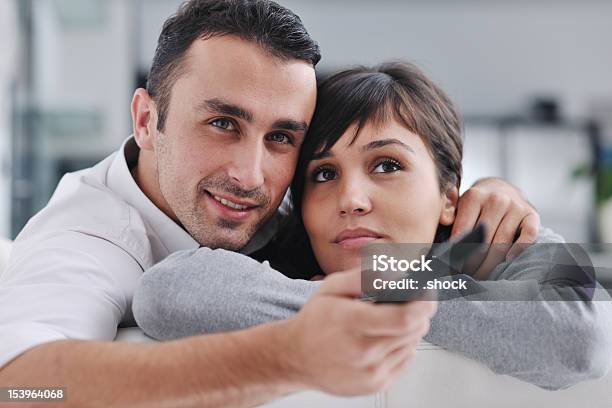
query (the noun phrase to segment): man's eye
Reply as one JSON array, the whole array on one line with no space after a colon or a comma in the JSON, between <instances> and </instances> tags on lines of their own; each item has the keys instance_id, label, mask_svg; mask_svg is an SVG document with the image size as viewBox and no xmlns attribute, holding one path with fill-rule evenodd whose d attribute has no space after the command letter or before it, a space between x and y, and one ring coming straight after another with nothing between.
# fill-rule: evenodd
<instances>
[{"instance_id":1,"label":"man's eye","mask_svg":"<svg viewBox=\"0 0 612 408\"><path fill-rule=\"evenodd\" d=\"M397 171L404 169L403 168L400 163L395 160L390 159L386 159L381 162L374 168L373 173L389 173Z\"/></svg>"},{"instance_id":2,"label":"man's eye","mask_svg":"<svg viewBox=\"0 0 612 408\"><path fill-rule=\"evenodd\" d=\"M324 182L328 181L333 180L337 177L336 172L333 168L322 168L315 170L312 177L315 182Z\"/></svg>"},{"instance_id":3,"label":"man's eye","mask_svg":"<svg viewBox=\"0 0 612 408\"><path fill-rule=\"evenodd\" d=\"M276 143L283 144L292 144L292 140L287 134L281 133L274 133L267 136L267 140L269 140Z\"/></svg>"},{"instance_id":4,"label":"man's eye","mask_svg":"<svg viewBox=\"0 0 612 408\"><path fill-rule=\"evenodd\" d=\"M235 130L234 124L229 120L228 119L224 119L220 118L222 119L217 119L211 122L212 125L219 128L226 130Z\"/></svg>"}]
</instances>

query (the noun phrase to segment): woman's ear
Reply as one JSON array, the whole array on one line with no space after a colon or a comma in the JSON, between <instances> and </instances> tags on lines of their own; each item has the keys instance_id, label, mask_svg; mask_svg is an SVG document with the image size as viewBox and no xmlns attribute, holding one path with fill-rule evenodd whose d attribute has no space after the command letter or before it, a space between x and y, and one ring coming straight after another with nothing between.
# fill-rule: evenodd
<instances>
[{"instance_id":1,"label":"woman's ear","mask_svg":"<svg viewBox=\"0 0 612 408\"><path fill-rule=\"evenodd\" d=\"M458 189L456 185L449 184L443 196L443 203L440 214L439 223L447 226L452 225L455 219L455 217L459 195Z\"/></svg>"}]
</instances>

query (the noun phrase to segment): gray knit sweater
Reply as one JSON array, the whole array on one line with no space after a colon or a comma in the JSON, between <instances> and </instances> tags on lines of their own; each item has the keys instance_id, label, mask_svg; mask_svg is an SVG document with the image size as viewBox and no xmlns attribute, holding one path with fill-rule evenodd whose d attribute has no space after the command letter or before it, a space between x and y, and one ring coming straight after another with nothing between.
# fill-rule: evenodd
<instances>
[{"instance_id":1,"label":"gray knit sweater","mask_svg":"<svg viewBox=\"0 0 612 408\"><path fill-rule=\"evenodd\" d=\"M546 280L542 265L550 262L550 254L533 245L515 260L498 265L488 280L477 282L494 293L510 293L533 294L530 301L477 301L462 297L441 301L425 340L483 363L496 373L510 375L547 389L565 388L580 381L604 376L612 363L612 303L608 292L599 286L593 301L558 301L549 297L542 298L537 286ZM140 327L150 336L159 340L168 340L192 335L241 329L294 315L322 283L287 278L265 262L261 263L237 253L219 249L201 249L177 252L145 272L133 301L134 316ZM542 229L537 243L561 243L563 239L549 230Z\"/></svg>"}]
</instances>

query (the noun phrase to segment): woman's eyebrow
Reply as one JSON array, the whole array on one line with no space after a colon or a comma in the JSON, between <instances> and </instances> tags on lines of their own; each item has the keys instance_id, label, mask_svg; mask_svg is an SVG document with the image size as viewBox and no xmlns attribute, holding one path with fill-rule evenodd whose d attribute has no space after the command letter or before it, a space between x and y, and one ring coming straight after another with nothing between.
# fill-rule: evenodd
<instances>
[{"instance_id":1,"label":"woman's eyebrow","mask_svg":"<svg viewBox=\"0 0 612 408\"><path fill-rule=\"evenodd\" d=\"M389 145L398 145L409 151L415 155L415 152L410 146L395 138L389 138L383 139L373 141L361 147L361 151L367 151L383 147Z\"/></svg>"},{"instance_id":2,"label":"woman's eyebrow","mask_svg":"<svg viewBox=\"0 0 612 408\"><path fill-rule=\"evenodd\" d=\"M361 147L361 151L368 151L379 148L389 145L398 145L404 148L415 155L417 153L408 145L395 138L387 138L373 141ZM331 150L327 150L317 153L315 153L312 158L311 161L324 159L325 158L333 157L334 155Z\"/></svg>"}]
</instances>

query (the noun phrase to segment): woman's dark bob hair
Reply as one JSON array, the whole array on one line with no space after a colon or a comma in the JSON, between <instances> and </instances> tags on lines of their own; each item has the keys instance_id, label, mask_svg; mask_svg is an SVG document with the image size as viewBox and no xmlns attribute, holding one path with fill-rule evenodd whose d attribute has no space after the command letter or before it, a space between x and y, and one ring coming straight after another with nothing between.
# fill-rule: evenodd
<instances>
[{"instance_id":1,"label":"woman's dark bob hair","mask_svg":"<svg viewBox=\"0 0 612 408\"><path fill-rule=\"evenodd\" d=\"M357 125L353 141L357 138L360 130L367 124L383 125L390 120L396 120L408 130L421 137L433 157L437 170L441 192L444 192L449 184L459 187L462 174L462 121L456 108L446 94L430 80L414 65L403 62L383 63L375 68L358 67L337 73L320 84L318 91L317 105L308 134L302 146L294 178L291 186L292 202L297 216L301 219L301 209L307 166L315 155L326 152L331 149L351 125Z\"/></svg>"},{"instance_id":2,"label":"woman's dark bob hair","mask_svg":"<svg viewBox=\"0 0 612 408\"><path fill-rule=\"evenodd\" d=\"M390 62L373 68L359 67L340 72L328 78L319 85L316 109L308 133L302 146L294 178L291 185L293 213L283 232L279 233L277 251L283 252L283 258L290 258L293 265L278 265L279 269L294 278L307 278L322 273L316 262L302 222L302 204L304 188L307 176L306 171L310 161L316 156L331 149L351 125L356 124L353 142L366 124L383 125L391 120L396 120L408 130L421 137L433 158L437 171L440 190L443 194L448 187L453 185L459 188L462 174L462 121L454 105L444 92L430 80L414 65L403 62ZM436 233L436 243L447 239L450 228L441 226Z\"/></svg>"}]
</instances>

